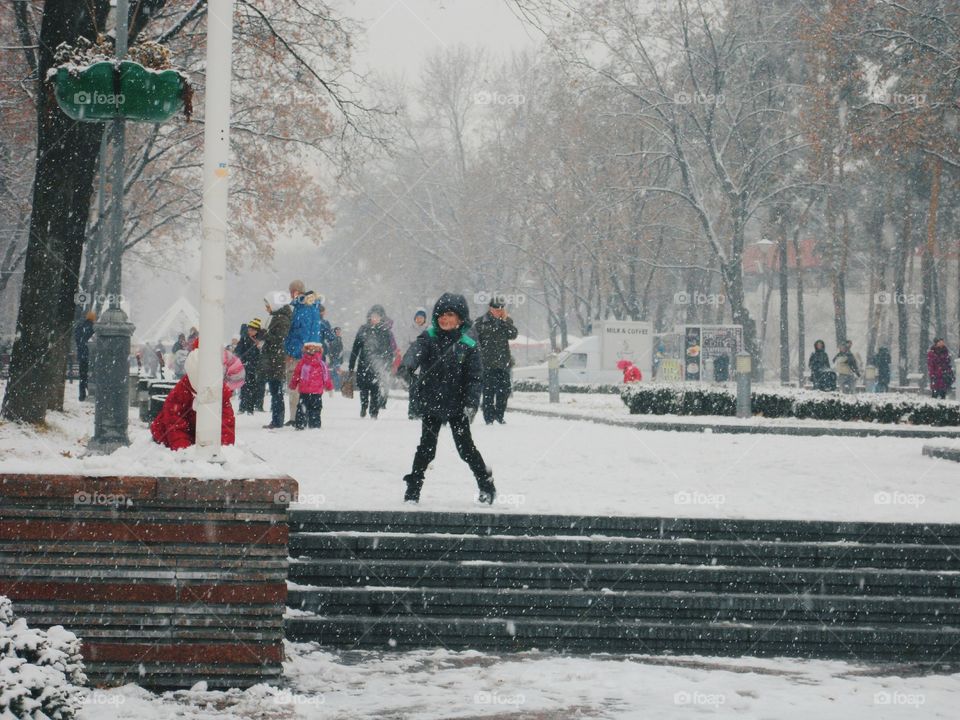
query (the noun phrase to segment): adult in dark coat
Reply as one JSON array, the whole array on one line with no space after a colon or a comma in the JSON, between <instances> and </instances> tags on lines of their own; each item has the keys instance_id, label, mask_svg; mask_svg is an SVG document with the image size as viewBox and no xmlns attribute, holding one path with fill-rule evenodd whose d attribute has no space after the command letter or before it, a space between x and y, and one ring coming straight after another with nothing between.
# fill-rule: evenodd
<instances>
[{"instance_id":1,"label":"adult in dark coat","mask_svg":"<svg viewBox=\"0 0 960 720\"><path fill-rule=\"evenodd\" d=\"M334 384L334 389L339 392L340 388L340 367L343 361L343 348L342 331L340 327L333 327L333 336L327 341L328 349L326 353L328 364Z\"/></svg>"},{"instance_id":2,"label":"adult in dark coat","mask_svg":"<svg viewBox=\"0 0 960 720\"><path fill-rule=\"evenodd\" d=\"M365 417L369 408L371 418L377 418L382 407L386 384L392 365L396 344L391 331L391 325L382 306L373 305L367 315L367 323L358 330L353 343L348 365L348 370L352 373L356 367L356 386L360 390L361 410L360 417Z\"/></svg>"},{"instance_id":3,"label":"adult in dark coat","mask_svg":"<svg viewBox=\"0 0 960 720\"><path fill-rule=\"evenodd\" d=\"M479 345L483 369L483 401L482 408L484 420L488 425L494 422L505 423L504 416L511 388L510 376L511 358L509 342L517 337L518 333L513 321L508 315L501 298L494 297L490 300L488 312L475 323L475 334Z\"/></svg>"},{"instance_id":4,"label":"adult in dark coat","mask_svg":"<svg viewBox=\"0 0 960 720\"><path fill-rule=\"evenodd\" d=\"M89 364L89 348L88 343L94 334L94 324L96 320L96 313L91 310L86 313L84 320L77 325L74 336L78 363L79 381L79 400L82 402L86 400L88 384Z\"/></svg>"},{"instance_id":5,"label":"adult in dark coat","mask_svg":"<svg viewBox=\"0 0 960 720\"><path fill-rule=\"evenodd\" d=\"M877 379L875 391L879 393L883 393L888 392L891 375L891 370L892 358L889 348L884 346L879 348L875 354L873 363L877 370Z\"/></svg>"},{"instance_id":6,"label":"adult in dark coat","mask_svg":"<svg viewBox=\"0 0 960 720\"><path fill-rule=\"evenodd\" d=\"M825 342L822 340L816 340L814 346L814 351L810 356L808 362L808 366L811 372L811 379L814 389L821 390L825 390L832 389L831 365L829 357L825 349Z\"/></svg>"},{"instance_id":7,"label":"adult in dark coat","mask_svg":"<svg viewBox=\"0 0 960 720\"><path fill-rule=\"evenodd\" d=\"M274 293L265 299L266 308L271 317L269 325L261 347L258 368L258 376L266 385L271 395L271 422L264 427L272 429L283 427L284 418L283 391L286 357L284 350L284 343L290 328L293 311L291 306L285 302L282 293Z\"/></svg>"},{"instance_id":8,"label":"adult in dark coat","mask_svg":"<svg viewBox=\"0 0 960 720\"><path fill-rule=\"evenodd\" d=\"M405 354L399 372L412 386L412 399L422 420L421 436L410 473L404 477L407 487L404 500L418 503L425 472L435 455L440 427L449 422L458 453L474 473L480 492L480 501L492 504L495 496L492 471L486 466L471 437L470 424L478 409L482 387L482 366L477 342L467 335L470 325L468 304L462 295L446 293L438 299L433 311L433 322L430 328L418 337Z\"/></svg>"},{"instance_id":9,"label":"adult in dark coat","mask_svg":"<svg viewBox=\"0 0 960 720\"><path fill-rule=\"evenodd\" d=\"M946 398L947 393L952 389L955 379L955 373L952 360L949 351L943 338L936 338L927 354L927 361L930 386L932 397L937 398Z\"/></svg>"}]
</instances>

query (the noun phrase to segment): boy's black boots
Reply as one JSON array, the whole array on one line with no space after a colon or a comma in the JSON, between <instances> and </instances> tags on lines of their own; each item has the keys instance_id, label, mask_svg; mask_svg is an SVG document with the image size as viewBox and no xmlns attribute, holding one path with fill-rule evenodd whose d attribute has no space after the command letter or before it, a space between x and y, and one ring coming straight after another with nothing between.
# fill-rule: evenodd
<instances>
[{"instance_id":1,"label":"boy's black boots","mask_svg":"<svg viewBox=\"0 0 960 720\"><path fill-rule=\"evenodd\" d=\"M479 491L478 502L493 505L496 495L496 491L493 480L493 474L491 469L487 467L487 476L483 479L477 479Z\"/></svg>"},{"instance_id":2,"label":"boy's black boots","mask_svg":"<svg viewBox=\"0 0 960 720\"><path fill-rule=\"evenodd\" d=\"M404 496L404 502L417 503L419 502L420 494L424 479L413 474L408 474L403 478L407 486Z\"/></svg>"}]
</instances>

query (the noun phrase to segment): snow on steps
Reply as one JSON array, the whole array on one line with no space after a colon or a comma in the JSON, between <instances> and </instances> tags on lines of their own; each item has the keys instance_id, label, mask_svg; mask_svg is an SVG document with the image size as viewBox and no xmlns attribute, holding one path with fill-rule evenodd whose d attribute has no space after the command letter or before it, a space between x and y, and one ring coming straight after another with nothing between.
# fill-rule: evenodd
<instances>
[{"instance_id":1,"label":"snow on steps","mask_svg":"<svg viewBox=\"0 0 960 720\"><path fill-rule=\"evenodd\" d=\"M501 651L537 649L576 652L626 652L813 657L940 664L960 660L960 525L655 518L544 516L486 513L295 511L290 512L291 561L286 634L290 640L312 640L342 648L382 648L443 647Z\"/></svg>"}]
</instances>

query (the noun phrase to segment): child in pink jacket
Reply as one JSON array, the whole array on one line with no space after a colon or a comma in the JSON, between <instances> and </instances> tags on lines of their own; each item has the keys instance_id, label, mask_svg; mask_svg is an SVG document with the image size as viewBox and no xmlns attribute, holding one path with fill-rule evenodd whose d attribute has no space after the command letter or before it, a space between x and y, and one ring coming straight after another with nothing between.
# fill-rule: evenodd
<instances>
[{"instance_id":1,"label":"child in pink jacket","mask_svg":"<svg viewBox=\"0 0 960 720\"><path fill-rule=\"evenodd\" d=\"M291 390L298 390L300 394L295 416L294 425L296 429L302 430L306 427L321 428L322 397L324 390L333 390L332 378L323 358L323 348L319 342L308 342L303 345L303 353L294 370L289 386Z\"/></svg>"}]
</instances>

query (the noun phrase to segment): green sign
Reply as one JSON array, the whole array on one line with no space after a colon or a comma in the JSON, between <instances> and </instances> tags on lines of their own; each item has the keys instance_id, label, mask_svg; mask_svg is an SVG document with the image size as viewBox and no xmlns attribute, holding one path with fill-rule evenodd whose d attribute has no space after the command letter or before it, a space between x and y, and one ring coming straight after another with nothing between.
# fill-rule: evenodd
<instances>
[{"instance_id":1,"label":"green sign","mask_svg":"<svg viewBox=\"0 0 960 720\"><path fill-rule=\"evenodd\" d=\"M175 70L154 71L130 61L101 61L77 70L62 66L58 68L54 82L56 98L59 106L70 118L80 121L100 122L122 118L127 120L158 123L166 121L183 108L187 85L183 76Z\"/></svg>"}]
</instances>

